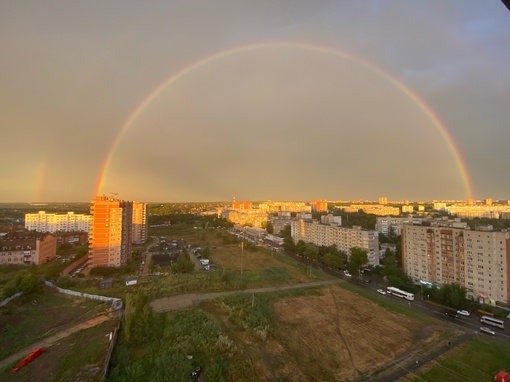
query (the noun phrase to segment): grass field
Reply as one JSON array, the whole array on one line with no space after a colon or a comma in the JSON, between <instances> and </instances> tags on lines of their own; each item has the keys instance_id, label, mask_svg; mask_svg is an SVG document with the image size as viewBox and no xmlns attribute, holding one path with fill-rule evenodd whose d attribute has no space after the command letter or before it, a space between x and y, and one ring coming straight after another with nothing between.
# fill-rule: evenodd
<instances>
[{"instance_id":1,"label":"grass field","mask_svg":"<svg viewBox=\"0 0 510 382\"><path fill-rule=\"evenodd\" d=\"M68 337L63 339L57 344L48 348L47 351L40 356L35 360L15 373L10 372L11 366L0 370L0 380L4 381L19 382L42 381L64 382L71 381L96 382L100 381L106 353L109 345L109 340L106 335L114 329L115 322L109 321L88 329L82 330Z\"/></svg>"},{"instance_id":2,"label":"grass field","mask_svg":"<svg viewBox=\"0 0 510 382\"><path fill-rule=\"evenodd\" d=\"M37 292L22 296L12 301L0 310L0 360L20 349L56 332L64 329L86 319L94 317L99 310L105 311L105 305L96 301L72 298L58 293L51 288L40 286Z\"/></svg>"},{"instance_id":3,"label":"grass field","mask_svg":"<svg viewBox=\"0 0 510 382\"><path fill-rule=\"evenodd\" d=\"M122 340L116 350L114 371L108 381L132 380L144 376L150 380L163 380L172 372L175 380L185 380L196 365L202 367L205 380L218 381L346 381L371 375L396 359L404 358L420 349L444 344L444 337L450 333L437 322L428 323L385 309L353 292L337 286L319 288L305 288L252 295L242 293L206 302L195 308L166 313L153 314L146 331L134 344ZM187 359L185 355L193 355L193 359ZM170 360L174 363L170 366L165 360Z\"/></svg>"},{"instance_id":4,"label":"grass field","mask_svg":"<svg viewBox=\"0 0 510 382\"><path fill-rule=\"evenodd\" d=\"M414 376L409 376L400 380L402 382L452 382L461 381L480 382L493 381L495 374L504 369L508 370L510 363L510 346L487 340L480 333L480 337L470 340L447 353L433 362L419 369Z\"/></svg>"}]
</instances>

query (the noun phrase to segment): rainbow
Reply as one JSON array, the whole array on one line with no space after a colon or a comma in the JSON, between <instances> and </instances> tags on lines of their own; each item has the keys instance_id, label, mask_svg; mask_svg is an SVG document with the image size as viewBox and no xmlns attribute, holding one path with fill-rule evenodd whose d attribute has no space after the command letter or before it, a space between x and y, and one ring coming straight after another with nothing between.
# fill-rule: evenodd
<instances>
[{"instance_id":1,"label":"rainbow","mask_svg":"<svg viewBox=\"0 0 510 382\"><path fill-rule=\"evenodd\" d=\"M357 56L332 47L299 42L265 42L235 47L218 52L200 59L185 67L167 78L146 96L136 107L123 124L113 142L107 154L99 175L96 190L96 195L100 195L114 154L124 135L145 108L167 88L195 70L216 60L245 52L259 49L279 47L284 48L291 47L305 49L314 52L332 55L350 60L355 63L360 65L381 76L407 96L430 120L446 143L455 161L464 184L467 199L472 199L472 188L467 169L459 150L446 127L430 107L414 92L402 82L381 68Z\"/></svg>"}]
</instances>

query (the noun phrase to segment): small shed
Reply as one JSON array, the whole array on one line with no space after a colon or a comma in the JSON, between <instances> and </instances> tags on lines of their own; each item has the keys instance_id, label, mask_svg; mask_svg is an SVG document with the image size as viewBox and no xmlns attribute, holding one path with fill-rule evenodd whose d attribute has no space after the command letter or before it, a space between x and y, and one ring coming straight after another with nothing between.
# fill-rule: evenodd
<instances>
[{"instance_id":1,"label":"small shed","mask_svg":"<svg viewBox=\"0 0 510 382\"><path fill-rule=\"evenodd\" d=\"M113 284L113 278L107 278L109 279L104 279L100 281L100 289L107 289L112 288Z\"/></svg>"},{"instance_id":2,"label":"small shed","mask_svg":"<svg viewBox=\"0 0 510 382\"><path fill-rule=\"evenodd\" d=\"M137 280L138 282L137 278L128 278L126 281L126 286L137 285Z\"/></svg>"},{"instance_id":3,"label":"small shed","mask_svg":"<svg viewBox=\"0 0 510 382\"><path fill-rule=\"evenodd\" d=\"M496 374L494 379L498 382L505 382L510 381L510 374L504 370L502 370Z\"/></svg>"}]
</instances>

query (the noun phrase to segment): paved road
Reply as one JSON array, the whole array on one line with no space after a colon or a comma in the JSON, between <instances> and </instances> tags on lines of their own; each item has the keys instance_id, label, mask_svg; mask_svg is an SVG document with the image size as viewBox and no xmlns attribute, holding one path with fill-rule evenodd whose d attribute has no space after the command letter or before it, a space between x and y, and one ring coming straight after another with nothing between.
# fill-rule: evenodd
<instances>
[{"instance_id":1,"label":"paved road","mask_svg":"<svg viewBox=\"0 0 510 382\"><path fill-rule=\"evenodd\" d=\"M34 350L43 347L49 347L56 343L62 339L70 335L83 329L87 329L91 327L95 326L112 318L112 316L108 315L102 315L69 328L58 333L52 336L46 338L38 342L24 348L11 355L4 359L0 361L0 368L4 367L14 362L22 359L30 354Z\"/></svg>"},{"instance_id":2,"label":"paved road","mask_svg":"<svg viewBox=\"0 0 510 382\"><path fill-rule=\"evenodd\" d=\"M295 284L291 285L285 285L273 287L258 288L233 291L209 293L193 294L186 294L178 295L157 299L152 301L151 304L152 309L156 312L162 312L181 309L189 307L199 302L225 296L241 293L258 293L282 290L328 285L336 284L342 281L339 280L329 280L317 282Z\"/></svg>"}]
</instances>

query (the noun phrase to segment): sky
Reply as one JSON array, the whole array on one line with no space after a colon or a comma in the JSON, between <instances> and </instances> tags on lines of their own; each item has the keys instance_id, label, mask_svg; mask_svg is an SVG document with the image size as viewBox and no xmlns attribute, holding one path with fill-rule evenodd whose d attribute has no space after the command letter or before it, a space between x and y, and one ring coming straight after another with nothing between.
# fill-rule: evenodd
<instances>
[{"instance_id":1,"label":"sky","mask_svg":"<svg viewBox=\"0 0 510 382\"><path fill-rule=\"evenodd\" d=\"M509 199L510 125L510 12L499 0L419 1L392 0L354 1L299 0L259 1L238 0L128 1L19 1L0 2L0 121L2 142L0 202L45 202L88 201L98 194L117 194L120 199L155 202L250 200L376 200L380 195L392 200L429 201L439 199Z\"/></svg>"}]
</instances>

